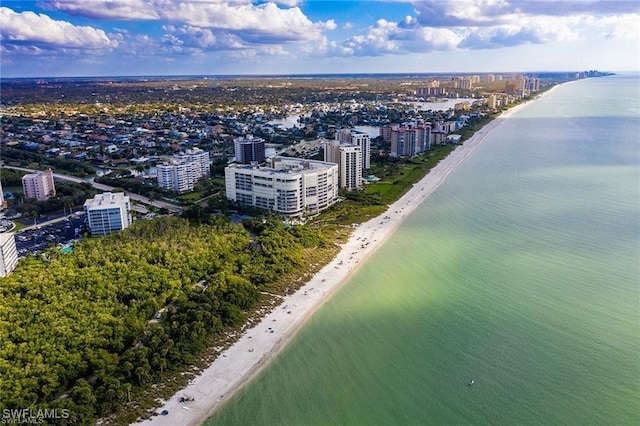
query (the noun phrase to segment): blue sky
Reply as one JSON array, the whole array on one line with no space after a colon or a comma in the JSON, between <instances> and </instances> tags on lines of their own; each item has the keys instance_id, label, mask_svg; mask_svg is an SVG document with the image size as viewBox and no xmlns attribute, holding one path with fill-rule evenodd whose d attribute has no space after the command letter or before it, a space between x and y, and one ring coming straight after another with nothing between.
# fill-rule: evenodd
<instances>
[{"instance_id":1,"label":"blue sky","mask_svg":"<svg viewBox=\"0 0 640 426\"><path fill-rule=\"evenodd\" d=\"M435 72L523 72L597 69L603 71L640 71L640 0L372 0L368 1L282 0L269 1L231 0L78 0L32 1L2 0L0 7L0 76L5 77L223 74L273 74Z\"/></svg>"}]
</instances>

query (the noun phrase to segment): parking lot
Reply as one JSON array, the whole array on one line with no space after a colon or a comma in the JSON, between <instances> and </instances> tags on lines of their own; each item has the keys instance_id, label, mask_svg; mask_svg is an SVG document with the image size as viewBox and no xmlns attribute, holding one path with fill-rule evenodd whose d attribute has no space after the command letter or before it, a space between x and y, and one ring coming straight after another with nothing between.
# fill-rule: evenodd
<instances>
[{"instance_id":1,"label":"parking lot","mask_svg":"<svg viewBox=\"0 0 640 426\"><path fill-rule=\"evenodd\" d=\"M42 252L50 246L63 245L67 245L74 241L82 238L82 231L85 220L85 213L76 213L58 222L53 223L17 232L15 236L16 248L19 256L24 257L30 254L37 254Z\"/></svg>"}]
</instances>

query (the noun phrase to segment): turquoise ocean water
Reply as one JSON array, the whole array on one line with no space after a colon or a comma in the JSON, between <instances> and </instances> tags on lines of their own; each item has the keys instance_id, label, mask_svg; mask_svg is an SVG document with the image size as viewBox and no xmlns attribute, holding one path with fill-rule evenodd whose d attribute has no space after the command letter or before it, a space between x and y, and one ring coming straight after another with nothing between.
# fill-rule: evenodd
<instances>
[{"instance_id":1,"label":"turquoise ocean water","mask_svg":"<svg viewBox=\"0 0 640 426\"><path fill-rule=\"evenodd\" d=\"M524 108L492 133L325 306L314 316L285 350L256 378L207 421L207 425L389 425L466 424L623 425L640 424L640 78L615 76L566 83Z\"/></svg>"}]
</instances>

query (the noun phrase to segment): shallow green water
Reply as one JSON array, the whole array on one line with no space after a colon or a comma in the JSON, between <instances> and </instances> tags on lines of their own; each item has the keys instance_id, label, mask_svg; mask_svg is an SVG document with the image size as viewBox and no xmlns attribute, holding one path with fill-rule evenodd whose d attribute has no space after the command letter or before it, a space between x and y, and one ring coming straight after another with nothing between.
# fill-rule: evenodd
<instances>
[{"instance_id":1,"label":"shallow green water","mask_svg":"<svg viewBox=\"0 0 640 426\"><path fill-rule=\"evenodd\" d=\"M640 86L638 78L618 76L573 82L562 86L515 114L480 146L316 315L273 363L208 421L208 425L565 424L640 424Z\"/></svg>"}]
</instances>

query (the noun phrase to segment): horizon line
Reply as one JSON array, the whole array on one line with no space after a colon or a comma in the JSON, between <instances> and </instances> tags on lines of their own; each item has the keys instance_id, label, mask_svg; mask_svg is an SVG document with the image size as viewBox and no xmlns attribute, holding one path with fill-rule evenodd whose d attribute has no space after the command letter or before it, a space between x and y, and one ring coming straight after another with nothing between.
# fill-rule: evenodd
<instances>
[{"instance_id":1,"label":"horizon line","mask_svg":"<svg viewBox=\"0 0 640 426\"><path fill-rule=\"evenodd\" d=\"M572 73L594 72L610 74L640 74L640 70L627 70L603 71L593 69L589 70L558 70L554 71L550 70L526 71L492 71L462 72L458 71L444 72L353 72L331 73L292 73L288 74L282 73L246 74L239 73L227 74L155 74L107 75L78 75L56 76L4 76L0 75L0 81L7 80L25 80L48 79L94 79L117 78L183 78L187 77L210 78L222 78L237 77L254 78L277 77L309 77L324 76L329 77L334 76L427 76L432 75L436 76L443 75L480 75L503 74L549 74Z\"/></svg>"}]
</instances>

